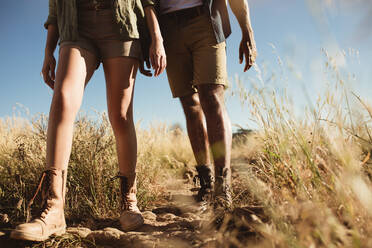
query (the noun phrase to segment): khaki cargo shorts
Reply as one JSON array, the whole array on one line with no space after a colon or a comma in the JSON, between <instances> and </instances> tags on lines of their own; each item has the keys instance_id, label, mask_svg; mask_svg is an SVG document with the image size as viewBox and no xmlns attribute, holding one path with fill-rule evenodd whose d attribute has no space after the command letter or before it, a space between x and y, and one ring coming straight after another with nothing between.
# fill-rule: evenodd
<instances>
[{"instance_id":1,"label":"khaki cargo shorts","mask_svg":"<svg viewBox=\"0 0 372 248\"><path fill-rule=\"evenodd\" d=\"M209 16L207 14L203 14L183 23L176 20L176 18L163 15L160 19L167 59L167 66L166 70L173 97L183 97L197 92L196 86L203 84L220 84L228 87L226 60L226 46L225 42L217 43Z\"/></svg>"},{"instance_id":2,"label":"khaki cargo shorts","mask_svg":"<svg viewBox=\"0 0 372 248\"><path fill-rule=\"evenodd\" d=\"M140 60L142 59L141 44L139 40L133 39L135 40L124 41L120 40L119 28L114 22L112 9L94 10L86 10L79 10L78 17L79 37L77 41L63 41L60 45L60 47L69 46L81 48L87 50L92 53L97 57L97 68L102 60L115 57L131 57Z\"/></svg>"}]
</instances>

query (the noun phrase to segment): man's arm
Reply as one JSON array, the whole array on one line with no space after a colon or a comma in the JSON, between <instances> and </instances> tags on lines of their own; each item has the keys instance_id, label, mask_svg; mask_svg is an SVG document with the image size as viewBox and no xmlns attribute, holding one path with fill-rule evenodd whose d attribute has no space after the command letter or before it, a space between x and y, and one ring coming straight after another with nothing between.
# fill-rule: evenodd
<instances>
[{"instance_id":1,"label":"man's arm","mask_svg":"<svg viewBox=\"0 0 372 248\"><path fill-rule=\"evenodd\" d=\"M248 4L246 0L229 0L229 3L232 10L238 21L241 28L242 34L242 38L239 49L239 59L241 64L243 61L243 56L245 57L246 63L244 68L244 72L248 70L254 63L256 59L257 55L256 45L254 38L253 30L251 26L249 8Z\"/></svg>"}]
</instances>

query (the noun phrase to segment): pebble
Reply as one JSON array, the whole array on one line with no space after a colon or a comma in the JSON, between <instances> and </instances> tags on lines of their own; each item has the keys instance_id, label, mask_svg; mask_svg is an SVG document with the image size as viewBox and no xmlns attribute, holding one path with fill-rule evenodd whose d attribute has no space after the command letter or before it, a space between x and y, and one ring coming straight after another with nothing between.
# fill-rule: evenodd
<instances>
[{"instance_id":1,"label":"pebble","mask_svg":"<svg viewBox=\"0 0 372 248\"><path fill-rule=\"evenodd\" d=\"M0 212L0 222L1 224L5 224L9 222L9 218L7 214L1 214Z\"/></svg>"},{"instance_id":2,"label":"pebble","mask_svg":"<svg viewBox=\"0 0 372 248\"><path fill-rule=\"evenodd\" d=\"M88 239L92 239L99 243L106 242L115 241L113 242L120 240L121 236L121 235L125 235L125 233L115 228L107 227L102 230L92 231L87 237Z\"/></svg>"},{"instance_id":3,"label":"pebble","mask_svg":"<svg viewBox=\"0 0 372 248\"><path fill-rule=\"evenodd\" d=\"M156 214L150 211L145 211L141 213L143 214L142 215L144 219L152 221L155 221L157 217Z\"/></svg>"},{"instance_id":4,"label":"pebble","mask_svg":"<svg viewBox=\"0 0 372 248\"><path fill-rule=\"evenodd\" d=\"M193 213L187 212L185 214L184 212L181 216L181 217L191 220L197 220L195 219L199 220L200 218L199 216Z\"/></svg>"},{"instance_id":5,"label":"pebble","mask_svg":"<svg viewBox=\"0 0 372 248\"><path fill-rule=\"evenodd\" d=\"M70 227L65 230L69 233L78 235L83 238L85 238L92 232L89 228L81 227Z\"/></svg>"},{"instance_id":6,"label":"pebble","mask_svg":"<svg viewBox=\"0 0 372 248\"><path fill-rule=\"evenodd\" d=\"M171 221L177 218L177 216L171 213L164 213L166 214L157 215L159 216L155 219L158 221L162 222Z\"/></svg>"}]
</instances>

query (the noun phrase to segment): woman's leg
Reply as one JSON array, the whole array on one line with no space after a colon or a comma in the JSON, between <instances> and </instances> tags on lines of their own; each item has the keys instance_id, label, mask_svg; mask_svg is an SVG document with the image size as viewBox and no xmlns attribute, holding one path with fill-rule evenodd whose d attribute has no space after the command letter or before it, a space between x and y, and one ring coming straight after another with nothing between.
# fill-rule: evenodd
<instances>
[{"instance_id":1,"label":"woman's leg","mask_svg":"<svg viewBox=\"0 0 372 248\"><path fill-rule=\"evenodd\" d=\"M75 117L81 103L85 84L88 82L94 71L97 61L94 55L84 50L65 46L61 48L60 52L53 97L50 112L47 137L47 168L42 175L38 190L41 188L44 202L40 215L30 222L18 225L11 233L11 237L17 239L36 241L41 241L45 240L52 235L59 235L64 233L66 229L66 224L64 214L64 203L66 188L66 172L71 149L72 141L73 125ZM44 179L48 183L43 183Z\"/></svg>"},{"instance_id":2,"label":"woman's leg","mask_svg":"<svg viewBox=\"0 0 372 248\"><path fill-rule=\"evenodd\" d=\"M106 81L108 114L116 139L119 169L121 175L129 177L135 173L137 154L137 143L135 129L133 119L133 93L136 75L138 67L138 61L139 60L127 57L117 57L106 59L103 62Z\"/></svg>"},{"instance_id":3,"label":"woman's leg","mask_svg":"<svg viewBox=\"0 0 372 248\"><path fill-rule=\"evenodd\" d=\"M89 81L97 65L97 59L95 55L83 49L79 49L74 47L65 46L60 49L59 59L53 97L50 109L47 137L47 147L46 162L47 168L51 168L63 170L67 169L72 143L74 121L81 104L85 85Z\"/></svg>"},{"instance_id":4,"label":"woman's leg","mask_svg":"<svg viewBox=\"0 0 372 248\"><path fill-rule=\"evenodd\" d=\"M104 60L104 68L106 80L107 93L108 111L110 121L113 128L116 140L120 175L119 175L121 188L122 210L120 217L121 228L125 231L133 230L141 226L144 222L142 215L137 206L136 189L136 173L137 143L135 129L133 119L133 93L136 74L138 67L138 60L127 57L117 57Z\"/></svg>"}]
</instances>

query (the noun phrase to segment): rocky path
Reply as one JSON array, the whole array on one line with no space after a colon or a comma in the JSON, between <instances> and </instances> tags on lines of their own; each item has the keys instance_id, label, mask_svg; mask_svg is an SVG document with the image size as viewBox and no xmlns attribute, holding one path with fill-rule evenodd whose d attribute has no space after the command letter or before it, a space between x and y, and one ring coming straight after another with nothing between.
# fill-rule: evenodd
<instances>
[{"instance_id":1,"label":"rocky path","mask_svg":"<svg viewBox=\"0 0 372 248\"><path fill-rule=\"evenodd\" d=\"M135 248L146 247L200 247L204 241L199 237L202 221L199 214L196 213L196 205L193 199L191 185L181 181L174 182L168 187L169 201L149 211L144 211L143 214L145 221L144 225L140 228L133 232L123 232L119 230L119 224L117 221L110 227L104 227L98 230L90 232L84 229L74 228L69 229L69 233L79 233L93 239L98 246L105 247L131 247Z\"/></svg>"},{"instance_id":2,"label":"rocky path","mask_svg":"<svg viewBox=\"0 0 372 248\"><path fill-rule=\"evenodd\" d=\"M190 179L193 175L191 171L188 179L175 179L164 185L167 191L167 201L160 203L152 209L143 212L145 222L143 226L135 231L129 232L124 232L120 230L120 224L118 220L109 219L107 220L96 220L91 223L87 223L82 226L89 226L91 229L84 227L69 227L66 234L60 237L52 238L42 243L35 243L20 241L9 239L10 228L0 228L0 248L15 247L25 248L30 247L105 247L109 248L120 247L140 248L169 247L183 248L198 247L210 248L219 247L246 247L242 243L254 243L258 240L260 235L257 234L257 225L268 220L265 215L262 207L253 204L243 207L236 207L231 213L227 214L217 229L214 224L215 216L211 213L200 214L198 206L194 199L197 189ZM235 161L232 172L234 180L238 182L238 175L243 175L247 173L246 163L238 163ZM0 215L0 222L4 223L6 216Z\"/></svg>"},{"instance_id":3,"label":"rocky path","mask_svg":"<svg viewBox=\"0 0 372 248\"><path fill-rule=\"evenodd\" d=\"M145 221L144 225L135 231L131 232L124 232L120 230L120 225L118 220L101 220L95 223L95 231L84 227L69 227L64 237L66 246L75 240L93 247L129 247L133 248L160 247L175 247L179 248L186 247L202 247L208 244L212 240L201 236L201 231L204 225L207 221L204 216L198 213L196 204L193 196L196 192L196 188L186 180L177 180L167 186L169 196L168 201L155 208L150 211L144 211L143 214ZM9 233L10 229L3 229L0 233L0 247L31 247L37 243L26 242L13 240L9 239ZM66 247L61 243L61 239L52 239L38 246L40 247L54 247L58 245L61 247Z\"/></svg>"}]
</instances>

